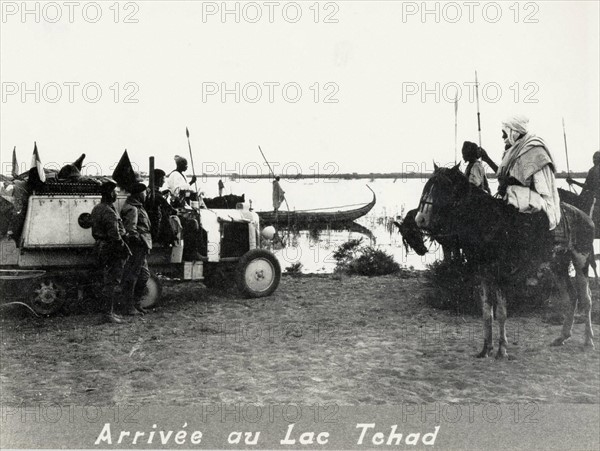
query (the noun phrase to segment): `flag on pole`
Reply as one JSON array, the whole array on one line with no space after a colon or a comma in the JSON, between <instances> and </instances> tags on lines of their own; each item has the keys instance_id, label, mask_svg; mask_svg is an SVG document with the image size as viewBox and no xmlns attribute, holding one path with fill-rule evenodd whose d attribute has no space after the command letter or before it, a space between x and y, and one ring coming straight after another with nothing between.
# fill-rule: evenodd
<instances>
[{"instance_id":1,"label":"flag on pole","mask_svg":"<svg viewBox=\"0 0 600 451\"><path fill-rule=\"evenodd\" d=\"M46 179L45 172L42 165L39 155L36 142L34 142L34 149L31 162L30 170L29 181L34 184L37 182L45 183Z\"/></svg>"},{"instance_id":2,"label":"flag on pole","mask_svg":"<svg viewBox=\"0 0 600 451\"><path fill-rule=\"evenodd\" d=\"M14 178L18 177L19 173L18 162L17 163L16 150L16 145L13 150L12 159L12 167L11 174L13 178Z\"/></svg>"}]
</instances>

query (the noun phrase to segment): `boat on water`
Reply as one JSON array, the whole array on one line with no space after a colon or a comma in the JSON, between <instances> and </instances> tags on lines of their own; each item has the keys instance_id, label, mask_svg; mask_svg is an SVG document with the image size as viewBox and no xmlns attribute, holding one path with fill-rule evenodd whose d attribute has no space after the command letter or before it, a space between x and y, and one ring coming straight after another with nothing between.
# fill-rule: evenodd
<instances>
[{"instance_id":1,"label":"boat on water","mask_svg":"<svg viewBox=\"0 0 600 451\"><path fill-rule=\"evenodd\" d=\"M338 225L347 224L365 215L372 209L376 202L376 196L372 189L367 186L373 195L372 200L368 203L354 209L334 210L336 207L323 208L319 209L287 211L283 210L275 211L259 211L258 214L262 225L266 225L298 227L309 227L315 225L329 225L333 226Z\"/></svg>"}]
</instances>

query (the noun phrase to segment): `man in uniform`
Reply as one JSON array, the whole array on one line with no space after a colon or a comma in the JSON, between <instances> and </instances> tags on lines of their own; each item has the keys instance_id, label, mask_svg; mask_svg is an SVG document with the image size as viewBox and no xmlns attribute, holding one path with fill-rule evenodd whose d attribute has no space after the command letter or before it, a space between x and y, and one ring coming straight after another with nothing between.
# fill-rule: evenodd
<instances>
[{"instance_id":1,"label":"man in uniform","mask_svg":"<svg viewBox=\"0 0 600 451\"><path fill-rule=\"evenodd\" d=\"M154 179L155 183L153 197L146 198L145 208L150 218L151 224L151 230L152 240L167 245L172 245L175 240L175 235L170 223L170 215L177 215L177 210L171 207L161 190L165 182L166 173L160 169L154 169Z\"/></svg>"},{"instance_id":2,"label":"man in uniform","mask_svg":"<svg viewBox=\"0 0 600 451\"><path fill-rule=\"evenodd\" d=\"M103 272L103 286L102 295L110 305L110 310L108 314L108 321L115 323L123 323L122 318L114 313L115 299L118 295L118 288L122 278L124 265L129 254L129 250L123 239L125 231L122 221L114 205L117 196L115 191L116 185L115 181L110 180L105 182L101 185L102 201L94 207L91 213L92 233L95 240L95 252L99 266Z\"/></svg>"},{"instance_id":3,"label":"man in uniform","mask_svg":"<svg viewBox=\"0 0 600 451\"><path fill-rule=\"evenodd\" d=\"M126 234L125 239L131 250L132 254L125 265L122 284L124 301L124 313L128 315L139 315L147 312L138 304L146 291L146 285L150 275L147 262L147 256L152 248L151 225L149 217L144 207L144 203L146 199L146 185L140 182L135 182L130 189L130 193L121 211Z\"/></svg>"}]
</instances>

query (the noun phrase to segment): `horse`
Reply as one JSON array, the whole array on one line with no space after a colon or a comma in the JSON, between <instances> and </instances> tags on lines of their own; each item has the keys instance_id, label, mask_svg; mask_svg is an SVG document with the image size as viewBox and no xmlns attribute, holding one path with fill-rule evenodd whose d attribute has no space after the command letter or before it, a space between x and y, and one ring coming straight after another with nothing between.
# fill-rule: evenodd
<instances>
[{"instance_id":1,"label":"horse","mask_svg":"<svg viewBox=\"0 0 600 451\"><path fill-rule=\"evenodd\" d=\"M591 191L583 191L582 193L578 194L559 188L558 190L561 201L563 201L576 207L589 215L592 219L596 227L595 232L595 238L600 239L600 210L599 206L595 205L594 197Z\"/></svg>"},{"instance_id":2,"label":"horse","mask_svg":"<svg viewBox=\"0 0 600 451\"><path fill-rule=\"evenodd\" d=\"M591 320L591 297L588 278L588 270L593 254L594 224L586 214L569 205L561 203L562 218L559 232L548 231L548 219L544 213L524 214L502 200L472 186L456 165L452 168L441 168L436 166L433 174L424 187L415 221L421 229L435 233L440 230L451 231L455 233L467 262L477 271L483 316L484 334L483 350L476 356L482 358L490 356L493 351L492 323L494 314L490 293L494 292L496 296L496 313L499 331L499 345L496 358L508 357L505 325L507 316L506 301L503 286L514 283L516 278L544 268L550 272L565 306L570 296L571 303L566 312L561 335L550 344L556 346L563 345L571 336L577 302L582 302L585 308L585 347L594 347ZM575 269L575 289L569 277L569 266L572 262Z\"/></svg>"}]
</instances>

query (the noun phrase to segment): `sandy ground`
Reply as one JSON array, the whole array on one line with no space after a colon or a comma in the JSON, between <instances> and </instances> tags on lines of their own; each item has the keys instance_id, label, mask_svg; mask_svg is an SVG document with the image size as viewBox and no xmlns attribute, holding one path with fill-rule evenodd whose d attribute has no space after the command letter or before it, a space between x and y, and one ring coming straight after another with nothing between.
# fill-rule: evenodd
<instances>
[{"instance_id":1,"label":"sandy ground","mask_svg":"<svg viewBox=\"0 0 600 451\"><path fill-rule=\"evenodd\" d=\"M17 306L1 310L1 400L2 404L63 403L105 405L121 403L185 405L200 402L257 402L336 403L340 405L394 405L405 402L502 402L599 403L600 346L595 350L583 350L583 323L576 324L573 339L560 349L547 346L559 334L560 326L543 321L548 312L510 317L508 325L509 352L515 360L476 359L472 356L481 349L481 322L478 316L457 316L451 312L432 309L423 299L429 285L421 272L405 278L394 276L373 278L321 276L283 277L280 287L271 298L246 301L233 292L210 291L195 283L166 284L163 304L152 313L122 325L105 324L100 313L75 314L50 318L35 318ZM598 291L594 292L594 308L598 310ZM596 338L600 336L597 324L593 325Z\"/></svg>"}]
</instances>

